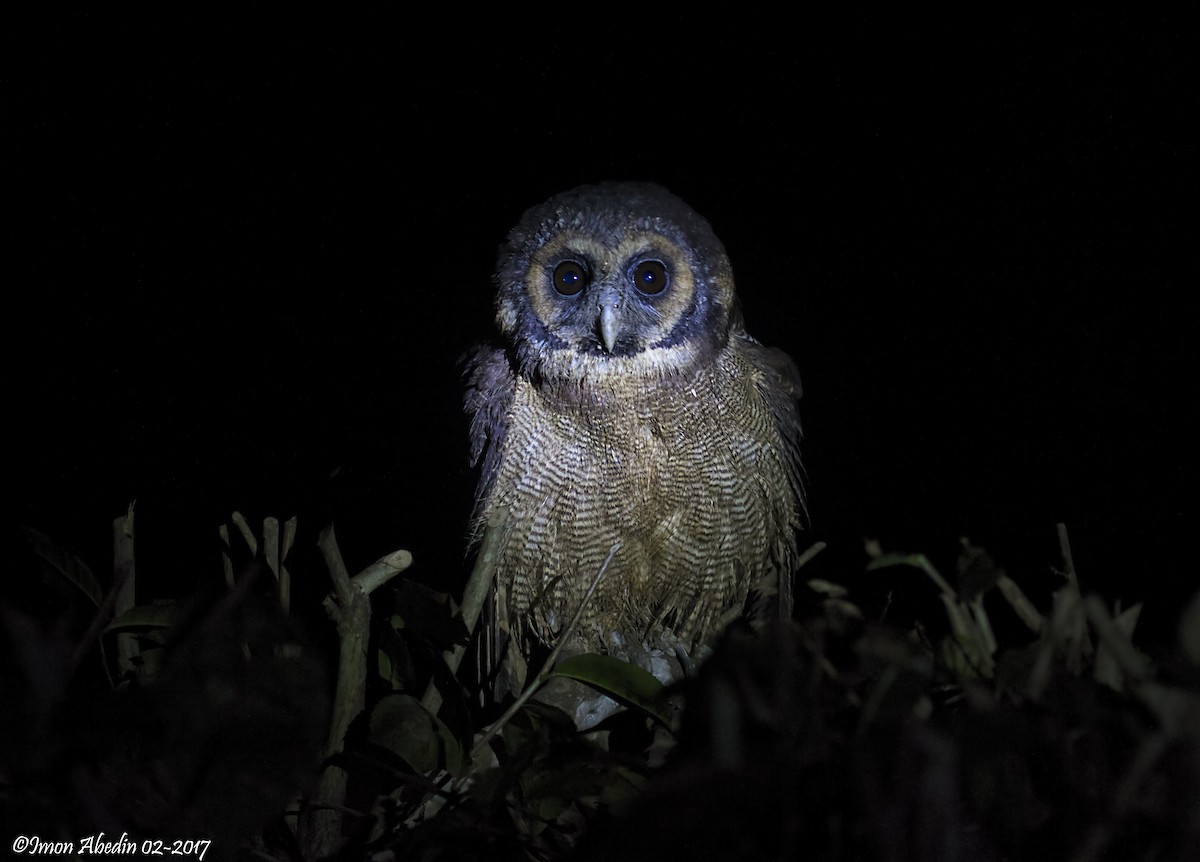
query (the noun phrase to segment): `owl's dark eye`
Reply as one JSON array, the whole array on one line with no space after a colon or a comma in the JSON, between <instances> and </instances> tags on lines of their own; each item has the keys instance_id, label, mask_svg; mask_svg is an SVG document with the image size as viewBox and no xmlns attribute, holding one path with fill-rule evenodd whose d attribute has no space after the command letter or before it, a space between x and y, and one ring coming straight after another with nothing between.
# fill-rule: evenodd
<instances>
[{"instance_id":1,"label":"owl's dark eye","mask_svg":"<svg viewBox=\"0 0 1200 862\"><path fill-rule=\"evenodd\" d=\"M669 280L667 269L662 262L655 260L646 260L638 264L633 271L633 282L638 291L647 295L657 295L667 288Z\"/></svg>"},{"instance_id":2,"label":"owl's dark eye","mask_svg":"<svg viewBox=\"0 0 1200 862\"><path fill-rule=\"evenodd\" d=\"M581 263L570 260L566 260L559 263L555 268L553 274L553 287L560 295L569 296L577 295L585 288L589 280L588 272Z\"/></svg>"}]
</instances>

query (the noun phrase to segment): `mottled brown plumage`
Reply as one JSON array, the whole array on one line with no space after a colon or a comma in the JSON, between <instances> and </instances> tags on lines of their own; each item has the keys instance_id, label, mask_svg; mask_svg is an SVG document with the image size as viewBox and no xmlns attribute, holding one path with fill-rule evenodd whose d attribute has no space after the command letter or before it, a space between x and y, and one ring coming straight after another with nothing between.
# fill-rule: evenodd
<instances>
[{"instance_id":1,"label":"mottled brown plumage","mask_svg":"<svg viewBox=\"0 0 1200 862\"><path fill-rule=\"evenodd\" d=\"M569 191L527 212L502 249L497 277L497 317L507 347L478 349L469 360L466 408L472 415L473 458L483 460L475 525L476 539L500 512L507 512L496 567L496 623L523 644L531 637L552 644L577 608L613 545L618 548L580 622L577 639L609 648L622 641L694 649L742 610L752 589L772 589L790 574L800 516L798 378L789 358L754 341L743 329L726 252L703 219L666 190L647 184L605 184Z\"/></svg>"}]
</instances>

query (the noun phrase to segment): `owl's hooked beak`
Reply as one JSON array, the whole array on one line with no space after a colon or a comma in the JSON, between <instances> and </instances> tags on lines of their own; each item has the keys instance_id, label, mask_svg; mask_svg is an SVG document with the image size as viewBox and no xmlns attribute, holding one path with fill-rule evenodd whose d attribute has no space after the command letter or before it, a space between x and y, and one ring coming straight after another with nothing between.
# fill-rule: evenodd
<instances>
[{"instance_id":1,"label":"owl's hooked beak","mask_svg":"<svg viewBox=\"0 0 1200 862\"><path fill-rule=\"evenodd\" d=\"M618 336L620 327L620 319L619 315L620 301L616 295L606 295L601 298L600 303L599 328L602 340L607 352L611 354Z\"/></svg>"}]
</instances>

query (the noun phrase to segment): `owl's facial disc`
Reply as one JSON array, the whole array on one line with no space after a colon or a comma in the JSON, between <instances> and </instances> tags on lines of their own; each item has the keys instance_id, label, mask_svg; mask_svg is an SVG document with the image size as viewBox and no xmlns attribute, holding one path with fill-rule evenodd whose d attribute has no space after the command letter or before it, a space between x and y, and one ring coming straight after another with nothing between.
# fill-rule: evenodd
<instances>
[{"instance_id":1,"label":"owl's facial disc","mask_svg":"<svg viewBox=\"0 0 1200 862\"><path fill-rule=\"evenodd\" d=\"M567 258L556 264L551 275L551 285L565 304L574 302L590 285L592 268L589 264L573 258ZM612 286L598 288L597 309L597 328L606 351L611 354L614 350L621 326L621 291ZM587 312L587 300L577 300L585 307L579 311L584 317Z\"/></svg>"},{"instance_id":2,"label":"owl's facial disc","mask_svg":"<svg viewBox=\"0 0 1200 862\"><path fill-rule=\"evenodd\" d=\"M643 230L613 237L608 243L576 231L565 231L546 242L533 257L526 278L526 290L535 313L550 335L574 352L599 357L633 356L666 341L680 321L694 305L695 283L686 253L671 237Z\"/></svg>"},{"instance_id":3,"label":"owl's facial disc","mask_svg":"<svg viewBox=\"0 0 1200 862\"><path fill-rule=\"evenodd\" d=\"M497 321L502 333L512 341L523 374L585 382L626 376L658 377L685 373L697 363L710 360L727 342L735 305L733 280L727 256L708 224L680 200L660 187L642 183L618 183L579 187L528 211L502 248L498 273Z\"/></svg>"}]
</instances>

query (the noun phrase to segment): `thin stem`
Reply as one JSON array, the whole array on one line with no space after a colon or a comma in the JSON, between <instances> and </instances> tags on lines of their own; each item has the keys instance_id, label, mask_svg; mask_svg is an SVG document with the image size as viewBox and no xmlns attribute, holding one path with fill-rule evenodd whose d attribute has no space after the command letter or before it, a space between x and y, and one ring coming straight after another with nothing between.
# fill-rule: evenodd
<instances>
[{"instance_id":1,"label":"thin stem","mask_svg":"<svg viewBox=\"0 0 1200 862\"><path fill-rule=\"evenodd\" d=\"M1066 525L1059 522L1056 526L1059 542L1068 581L1078 589L1078 584L1076 571L1074 566L1072 553Z\"/></svg>"},{"instance_id":2,"label":"thin stem","mask_svg":"<svg viewBox=\"0 0 1200 862\"><path fill-rule=\"evenodd\" d=\"M537 676L505 712L483 735L472 748L470 757L475 758L490 742L503 727L552 675L558 656L582 618L584 612L620 545L618 541L611 548L570 621L560 634L557 644L543 665Z\"/></svg>"}]
</instances>

